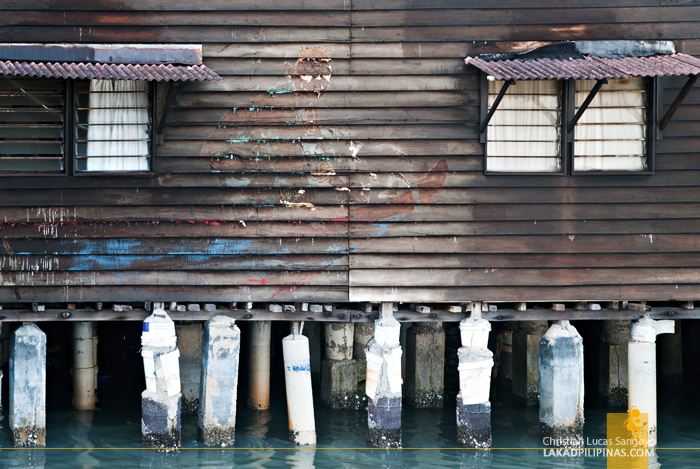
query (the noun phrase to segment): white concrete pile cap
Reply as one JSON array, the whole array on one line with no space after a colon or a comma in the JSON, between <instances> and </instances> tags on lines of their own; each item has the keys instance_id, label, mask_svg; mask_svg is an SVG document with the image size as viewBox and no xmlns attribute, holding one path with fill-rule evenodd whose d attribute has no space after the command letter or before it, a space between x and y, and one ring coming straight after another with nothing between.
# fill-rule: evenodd
<instances>
[{"instance_id":1,"label":"white concrete pile cap","mask_svg":"<svg viewBox=\"0 0 700 469\"><path fill-rule=\"evenodd\" d=\"M637 321L632 323L631 328L631 340L642 342L655 343L656 339L656 335L663 333L675 333L675 322L672 320L664 320L656 321L650 318L649 314L645 314L642 318Z\"/></svg>"},{"instance_id":2,"label":"white concrete pile cap","mask_svg":"<svg viewBox=\"0 0 700 469\"><path fill-rule=\"evenodd\" d=\"M233 328L235 325L235 319L228 316L220 315L210 318L209 323L210 327L225 328Z\"/></svg>"},{"instance_id":3,"label":"white concrete pile cap","mask_svg":"<svg viewBox=\"0 0 700 469\"><path fill-rule=\"evenodd\" d=\"M174 322L163 309L155 309L151 315L144 320L143 324L141 340L142 346L157 347L174 347L176 344L176 339Z\"/></svg>"},{"instance_id":4,"label":"white concrete pile cap","mask_svg":"<svg viewBox=\"0 0 700 469\"><path fill-rule=\"evenodd\" d=\"M576 337L580 338L580 335L574 326L572 326L568 320L560 320L553 324L546 332L543 337L545 339L551 340L555 339L559 337Z\"/></svg>"}]
</instances>

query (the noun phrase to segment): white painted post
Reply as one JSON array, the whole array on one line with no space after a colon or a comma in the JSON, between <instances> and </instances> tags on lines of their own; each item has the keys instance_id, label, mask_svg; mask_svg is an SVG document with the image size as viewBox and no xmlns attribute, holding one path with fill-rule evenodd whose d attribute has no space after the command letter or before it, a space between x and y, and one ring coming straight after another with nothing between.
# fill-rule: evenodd
<instances>
[{"instance_id":1,"label":"white painted post","mask_svg":"<svg viewBox=\"0 0 700 469\"><path fill-rule=\"evenodd\" d=\"M149 448L153 448L168 452L180 447L181 441L181 400L182 396L179 369L179 350L177 349L174 323L163 309L156 309L143 323L143 329L141 339L147 389L142 394L142 446Z\"/></svg>"},{"instance_id":2,"label":"white painted post","mask_svg":"<svg viewBox=\"0 0 700 469\"><path fill-rule=\"evenodd\" d=\"M10 427L12 431L13 445L17 447L46 446L46 334L34 324L25 324L13 332L11 338L10 361L9 365L10 371L9 393L10 401Z\"/></svg>"},{"instance_id":3,"label":"white painted post","mask_svg":"<svg viewBox=\"0 0 700 469\"><path fill-rule=\"evenodd\" d=\"M492 352L487 348L489 333L491 326L487 320L481 318L481 303L472 303L472 316L461 321L459 326L462 346L458 351L459 367L460 390L457 396L457 417L458 443L460 447L475 448L490 448L492 443L491 428L491 407L489 399L491 376L492 369L494 364Z\"/></svg>"},{"instance_id":4,"label":"white painted post","mask_svg":"<svg viewBox=\"0 0 700 469\"><path fill-rule=\"evenodd\" d=\"M75 408L79 410L95 410L95 392L96 386L95 379L96 375L95 370L95 348L93 334L93 322L74 322L72 325L73 337L73 400Z\"/></svg>"},{"instance_id":5,"label":"white painted post","mask_svg":"<svg viewBox=\"0 0 700 469\"><path fill-rule=\"evenodd\" d=\"M375 333L365 352L367 363L366 392L368 400L368 444L373 447L392 448L400 448L402 444L401 413L402 395L401 365L402 361L402 350L400 344L401 325L393 316L393 303L382 303L380 317L375 323Z\"/></svg>"},{"instance_id":6,"label":"white painted post","mask_svg":"<svg viewBox=\"0 0 700 469\"><path fill-rule=\"evenodd\" d=\"M201 442L205 445L211 447L228 447L233 446L235 439L235 431L238 376L240 349L240 330L235 324L234 319L226 316L214 316L204 327L200 388L198 424L198 430Z\"/></svg>"},{"instance_id":7,"label":"white painted post","mask_svg":"<svg viewBox=\"0 0 700 469\"><path fill-rule=\"evenodd\" d=\"M584 417L583 413L584 393L583 350L582 338L576 329L565 319L552 325L544 335L539 345L540 399L540 413L541 431L544 444L556 447L583 447L583 433Z\"/></svg>"},{"instance_id":8,"label":"white painted post","mask_svg":"<svg viewBox=\"0 0 700 469\"><path fill-rule=\"evenodd\" d=\"M628 403L629 409L635 408L648 415L648 447L655 447L657 443L657 410L656 381L656 335L664 333L674 333L674 320L665 320L655 321L645 314L640 320L632 323L630 340L628 344Z\"/></svg>"},{"instance_id":9,"label":"white painted post","mask_svg":"<svg viewBox=\"0 0 700 469\"><path fill-rule=\"evenodd\" d=\"M289 423L290 440L297 445L316 445L316 435L311 376L309 344L308 338L301 334L303 323L292 322L292 334L284 337L282 341Z\"/></svg>"},{"instance_id":10,"label":"white painted post","mask_svg":"<svg viewBox=\"0 0 700 469\"><path fill-rule=\"evenodd\" d=\"M271 321L251 321L249 326L250 342L250 362L249 394L248 403L249 407L255 410L264 410L269 408L270 404L270 353Z\"/></svg>"}]
</instances>

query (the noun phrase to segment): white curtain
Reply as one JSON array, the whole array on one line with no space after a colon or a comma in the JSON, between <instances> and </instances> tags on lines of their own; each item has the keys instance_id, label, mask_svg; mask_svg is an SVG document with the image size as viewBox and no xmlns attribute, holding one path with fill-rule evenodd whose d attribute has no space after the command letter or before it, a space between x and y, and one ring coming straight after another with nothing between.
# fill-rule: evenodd
<instances>
[{"instance_id":1,"label":"white curtain","mask_svg":"<svg viewBox=\"0 0 700 469\"><path fill-rule=\"evenodd\" d=\"M487 162L487 171L502 172L557 172L560 168L560 145L559 141L561 108L559 81L520 81L510 86L488 125ZM490 109L503 85L504 81L489 81L489 107Z\"/></svg>"},{"instance_id":2,"label":"white curtain","mask_svg":"<svg viewBox=\"0 0 700 469\"><path fill-rule=\"evenodd\" d=\"M603 86L584 113L575 128L574 160L574 169L578 171L643 171L646 167L645 83L643 78L637 77L623 80L611 80ZM595 83L592 79L576 82L576 104L577 110L586 98Z\"/></svg>"},{"instance_id":3,"label":"white curtain","mask_svg":"<svg viewBox=\"0 0 700 469\"><path fill-rule=\"evenodd\" d=\"M148 112L148 93L142 92L148 90L148 81L109 80L91 80L90 86L87 140L87 171L149 171Z\"/></svg>"}]
</instances>

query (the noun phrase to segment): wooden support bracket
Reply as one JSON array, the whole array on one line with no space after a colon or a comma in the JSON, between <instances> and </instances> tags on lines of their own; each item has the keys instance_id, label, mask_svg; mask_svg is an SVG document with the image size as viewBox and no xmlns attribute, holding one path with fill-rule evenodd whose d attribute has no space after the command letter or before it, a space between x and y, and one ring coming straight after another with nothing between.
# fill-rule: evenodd
<instances>
[{"instance_id":1,"label":"wooden support bracket","mask_svg":"<svg viewBox=\"0 0 700 469\"><path fill-rule=\"evenodd\" d=\"M486 129L490 121L504 96L508 89L511 85L515 84L515 80L510 79L506 81L499 92L485 119L481 124L480 129L480 133L483 133Z\"/></svg>"},{"instance_id":2,"label":"wooden support bracket","mask_svg":"<svg viewBox=\"0 0 700 469\"><path fill-rule=\"evenodd\" d=\"M163 145L163 137L165 125L170 107L175 87L178 83L166 82L159 87L164 87L165 97L164 97L159 93L158 100L156 136L156 145Z\"/></svg>"},{"instance_id":3,"label":"wooden support bracket","mask_svg":"<svg viewBox=\"0 0 700 469\"><path fill-rule=\"evenodd\" d=\"M608 83L607 79L598 80L576 113L572 120L567 127L568 132L572 132L576 124L580 119L587 108L595 97L598 92L603 85Z\"/></svg>"},{"instance_id":4,"label":"wooden support bracket","mask_svg":"<svg viewBox=\"0 0 700 469\"><path fill-rule=\"evenodd\" d=\"M681 90L678 95L674 100L670 107L659 123L659 129L663 131L670 120L675 113L678 109L685 98L688 94L690 90L698 79L698 75L691 75L688 79L684 86Z\"/></svg>"}]
</instances>

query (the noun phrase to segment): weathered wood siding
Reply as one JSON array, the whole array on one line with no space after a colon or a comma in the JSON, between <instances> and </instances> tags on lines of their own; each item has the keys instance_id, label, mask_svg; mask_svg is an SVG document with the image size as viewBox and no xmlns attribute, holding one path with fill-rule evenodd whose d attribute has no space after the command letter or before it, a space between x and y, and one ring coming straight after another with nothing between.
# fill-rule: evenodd
<instances>
[{"instance_id":1,"label":"weathered wood siding","mask_svg":"<svg viewBox=\"0 0 700 469\"><path fill-rule=\"evenodd\" d=\"M692 91L659 142L655 176L600 177L483 176L483 147L478 138L479 76L463 65L464 56L484 52L527 50L543 42L573 39L675 39L679 51L700 56L700 7L692 0L463 1L451 0L255 0L123 0L7 0L0 5L0 42L202 43L205 63L224 77L223 81L180 85L169 113L164 145L157 148L157 177L0 177L0 301L254 301L475 300L508 301L620 299L700 299L700 88ZM674 98L685 79L664 79L666 105Z\"/></svg>"}]
</instances>

